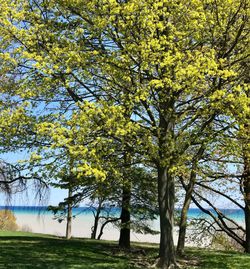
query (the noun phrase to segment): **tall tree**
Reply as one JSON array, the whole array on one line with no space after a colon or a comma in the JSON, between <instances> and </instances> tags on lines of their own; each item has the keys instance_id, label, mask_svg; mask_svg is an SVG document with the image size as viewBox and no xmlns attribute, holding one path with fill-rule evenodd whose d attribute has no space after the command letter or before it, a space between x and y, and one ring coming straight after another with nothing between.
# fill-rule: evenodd
<instances>
[{"instance_id":1,"label":"tall tree","mask_svg":"<svg viewBox=\"0 0 250 269\"><path fill-rule=\"evenodd\" d=\"M19 0L14 2L10 1L1 1L0 10L3 15L0 20L2 26L0 30L1 42L5 44L5 51L1 56L6 63L2 69L12 75L18 73L19 87L11 94L18 97L21 102L27 100L38 109L41 101L62 113L75 101L80 105L74 107L81 115L81 119L74 115L72 123L79 119L75 132L86 132L86 115L95 120L97 113L110 137L120 140L120 144L133 149L132 155L139 154L142 163L149 163L157 168L158 198L161 234L158 266L162 268L174 268L176 263L173 239L173 221L175 194L175 179L186 152L199 138L208 125L221 108L220 104L226 94L232 99L237 92L231 80L238 71L236 66L232 67L227 61L232 50L237 51L233 56L238 65L246 55L243 49L247 39L246 24L247 2L243 0L231 1L178 1L167 0L119 1L110 0L96 1L33 1ZM79 170L83 173L93 173L98 179L106 177L100 161L104 156L99 152L98 156L93 152L93 148L83 142L79 144L79 150L71 153L86 158L79 161ZM57 134L59 143L70 147L68 138L62 140L63 128ZM218 39L224 47L223 55L216 53ZM80 146L86 145L87 151L83 154L79 154ZM51 122L51 118L43 116L36 120ZM220 25L229 30L227 35L216 25ZM87 160L88 153L92 158L91 166ZM228 46L228 39L233 40L232 46ZM100 136L101 142L108 137Z\"/></svg>"}]
</instances>

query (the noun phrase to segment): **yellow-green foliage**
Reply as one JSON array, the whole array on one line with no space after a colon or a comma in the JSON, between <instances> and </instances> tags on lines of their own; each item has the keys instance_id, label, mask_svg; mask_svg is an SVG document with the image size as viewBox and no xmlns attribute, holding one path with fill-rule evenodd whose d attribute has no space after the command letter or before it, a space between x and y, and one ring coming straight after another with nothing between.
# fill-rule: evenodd
<instances>
[{"instance_id":1,"label":"yellow-green foliage","mask_svg":"<svg viewBox=\"0 0 250 269\"><path fill-rule=\"evenodd\" d=\"M16 105L10 110L6 106L1 110L0 130L9 146L13 138L17 148L26 144L34 149L29 160L30 168L35 167L35 173L43 172L38 168L47 169L50 174L45 178L53 178L66 169L68 160L73 160L72 171L82 176L101 181L108 179L108 174L113 174L119 179L121 169L124 165L124 152L129 155L129 163L133 163L152 166L158 169L161 205L167 212L161 211L161 217L168 217L167 223L171 227L174 204L174 176L182 174L187 162L193 160L198 145L213 143L217 135L237 119L244 125L249 114L249 100L247 95L246 70L249 47L248 25L249 11L249 3L245 0L189 0L130 0L126 1L106 0L53 0L49 1L11 0L0 0L0 58L1 62L0 75L13 78L17 87L0 86L0 90L7 102L16 100ZM12 128L15 120L20 120L18 127ZM215 119L222 124L213 123ZM170 245L173 240L166 240Z\"/></svg>"},{"instance_id":2,"label":"yellow-green foliage","mask_svg":"<svg viewBox=\"0 0 250 269\"><path fill-rule=\"evenodd\" d=\"M16 218L11 210L0 210L0 230L12 231L16 231L18 229L18 225L16 223Z\"/></svg>"},{"instance_id":3,"label":"yellow-green foliage","mask_svg":"<svg viewBox=\"0 0 250 269\"><path fill-rule=\"evenodd\" d=\"M129 145L141 155L143 160L169 166L169 173L176 173L178 166L185 162L184 152L193 144L200 142L202 134L209 131L204 126L213 115L239 118L243 123L249 113L249 99L246 92L249 90L244 79L245 64L248 54L247 18L249 10L247 1L241 0L232 1L228 0L213 1L207 0L176 1L172 0L142 0L118 1L112 0L44 1L39 5L27 0L0 0L0 39L2 50L0 54L1 61L0 75L19 72L20 77L14 78L18 86L13 88L1 87L0 91L18 99L18 108L4 108L0 115L0 131L5 134L6 143L11 144L11 137L35 134L35 139L46 140L49 136L50 143L41 146L31 155L31 164L57 157L65 151L78 161L76 170L84 175L92 175L102 180L106 178L107 162L112 168L112 152L120 152ZM32 110L39 110L43 99L55 109L48 117L37 117L34 122ZM68 99L72 100L76 103L70 107ZM14 140L18 146L22 142ZM67 113L69 107L74 110ZM32 131L26 130L29 125ZM105 156L111 157L108 162ZM18 126L12 123L18 121Z\"/></svg>"}]
</instances>

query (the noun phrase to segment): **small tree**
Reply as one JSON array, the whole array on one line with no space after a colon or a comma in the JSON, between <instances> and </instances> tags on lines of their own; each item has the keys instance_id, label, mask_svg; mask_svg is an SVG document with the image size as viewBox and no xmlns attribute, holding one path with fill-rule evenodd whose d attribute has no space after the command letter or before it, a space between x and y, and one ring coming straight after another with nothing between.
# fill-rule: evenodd
<instances>
[{"instance_id":1,"label":"small tree","mask_svg":"<svg viewBox=\"0 0 250 269\"><path fill-rule=\"evenodd\" d=\"M18 229L18 226L16 222L16 218L11 210L1 210L0 213L0 230L15 231Z\"/></svg>"}]
</instances>

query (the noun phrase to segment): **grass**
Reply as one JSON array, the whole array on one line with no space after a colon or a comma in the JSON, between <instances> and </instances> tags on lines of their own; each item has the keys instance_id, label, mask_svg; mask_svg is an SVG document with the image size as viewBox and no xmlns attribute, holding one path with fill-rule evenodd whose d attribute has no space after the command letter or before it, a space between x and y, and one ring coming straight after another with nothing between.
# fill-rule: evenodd
<instances>
[{"instance_id":1,"label":"grass","mask_svg":"<svg viewBox=\"0 0 250 269\"><path fill-rule=\"evenodd\" d=\"M187 267L190 269L192 268L197 269L230 269L245 269L250 268L250 255L248 254L240 253L232 251L217 251L213 250L193 249L188 249L187 252L187 256L190 259L198 260L198 267Z\"/></svg>"},{"instance_id":2,"label":"grass","mask_svg":"<svg viewBox=\"0 0 250 269\"><path fill-rule=\"evenodd\" d=\"M21 232L10 232L0 231L0 269L29 269L33 268L42 269L89 269L93 268L98 269L130 269L149 268L157 255L157 244L133 244L133 252L127 253L119 250L115 242L105 241L99 241L84 239L78 239L66 240L53 236ZM178 260L183 268L194 269L242 269L250 268L250 255L233 252L213 251L191 248L187 250L186 257Z\"/></svg>"},{"instance_id":3,"label":"grass","mask_svg":"<svg viewBox=\"0 0 250 269\"><path fill-rule=\"evenodd\" d=\"M36 268L43 269L49 268L54 269L67 269L80 268L87 269L96 268L94 269L115 268L124 269L137 267L131 266L131 259L127 257L126 253L123 253L118 250L115 243L104 241L98 241L83 239L64 240L57 237L21 232L0 232L0 269L7 269L22 268L32 269Z\"/></svg>"}]
</instances>

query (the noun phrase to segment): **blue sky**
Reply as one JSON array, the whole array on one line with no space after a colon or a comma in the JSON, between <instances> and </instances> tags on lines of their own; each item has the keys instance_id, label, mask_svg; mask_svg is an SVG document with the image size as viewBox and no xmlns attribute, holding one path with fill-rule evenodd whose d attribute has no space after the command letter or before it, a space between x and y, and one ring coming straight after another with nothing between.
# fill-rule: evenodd
<instances>
[{"instance_id":1,"label":"blue sky","mask_svg":"<svg viewBox=\"0 0 250 269\"><path fill-rule=\"evenodd\" d=\"M0 205L6 205L4 204L9 203L12 205L25 205L29 206L33 205L37 205L39 202L35 197L35 192L32 191L32 185L31 185L28 192L25 192L13 195L10 199L7 198L5 194L0 192L0 201L1 199ZM56 205L60 202L64 200L65 197L67 197L67 190L58 189L54 188L50 188L48 194L48 199L45 199L44 204L45 205ZM11 163L15 163L19 160L27 159L29 155L28 153L23 152L21 153L12 153L2 154L0 155L0 159L2 159L7 162Z\"/></svg>"},{"instance_id":2,"label":"blue sky","mask_svg":"<svg viewBox=\"0 0 250 269\"><path fill-rule=\"evenodd\" d=\"M8 204L14 206L14 205L21 206L26 206L45 205L43 206L52 205L58 205L58 203L64 200L64 199L67 195L67 191L65 190L50 188L49 193L48 199L45 199L45 201L42 201L40 205L39 200L35 198L35 193L31 191L27 192L25 192L13 195L10 199L7 197L2 193L0 193L0 198L1 202L0 205L4 205Z\"/></svg>"}]
</instances>

